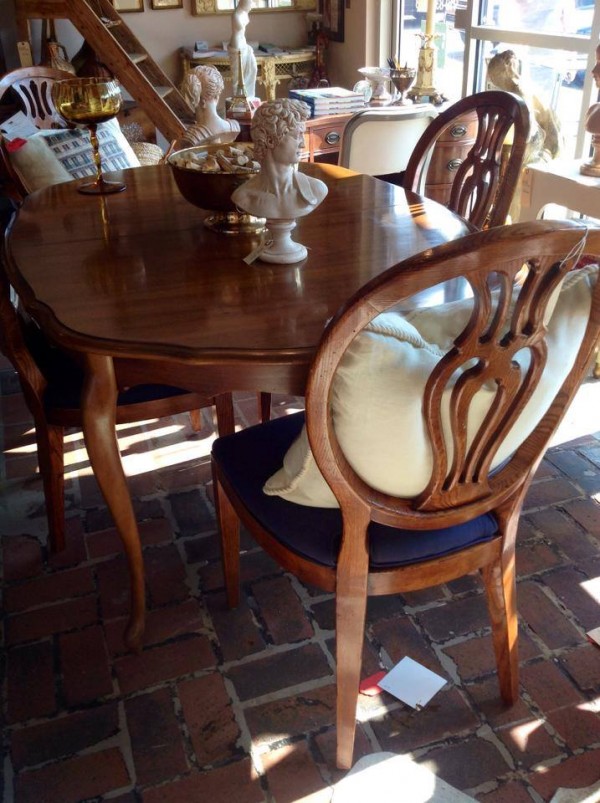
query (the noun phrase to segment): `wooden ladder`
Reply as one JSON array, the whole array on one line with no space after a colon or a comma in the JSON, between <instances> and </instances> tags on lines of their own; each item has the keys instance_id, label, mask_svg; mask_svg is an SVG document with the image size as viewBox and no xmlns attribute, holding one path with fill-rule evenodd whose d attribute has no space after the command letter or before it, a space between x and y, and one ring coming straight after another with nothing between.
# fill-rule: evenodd
<instances>
[{"instance_id":1,"label":"wooden ladder","mask_svg":"<svg viewBox=\"0 0 600 803\"><path fill-rule=\"evenodd\" d=\"M17 20L21 33L28 28L27 20L35 18L66 18L70 20L97 54L98 58L107 66L167 140L179 139L194 119L194 113L170 79L153 59L108 0L17 0Z\"/></svg>"}]
</instances>

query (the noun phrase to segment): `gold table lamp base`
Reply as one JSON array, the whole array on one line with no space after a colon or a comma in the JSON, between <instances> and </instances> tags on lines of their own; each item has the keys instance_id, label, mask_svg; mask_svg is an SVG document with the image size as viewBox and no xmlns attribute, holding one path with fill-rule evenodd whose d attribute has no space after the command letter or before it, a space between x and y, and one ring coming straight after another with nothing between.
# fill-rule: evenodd
<instances>
[{"instance_id":1,"label":"gold table lamp base","mask_svg":"<svg viewBox=\"0 0 600 803\"><path fill-rule=\"evenodd\" d=\"M415 102L419 102L423 98L428 98L430 103L436 105L440 105L447 100L447 99L441 91L435 88L434 78L435 72L436 50L434 43L436 34L417 34L421 37L422 43L419 51L417 77L415 83L406 96Z\"/></svg>"}]
</instances>

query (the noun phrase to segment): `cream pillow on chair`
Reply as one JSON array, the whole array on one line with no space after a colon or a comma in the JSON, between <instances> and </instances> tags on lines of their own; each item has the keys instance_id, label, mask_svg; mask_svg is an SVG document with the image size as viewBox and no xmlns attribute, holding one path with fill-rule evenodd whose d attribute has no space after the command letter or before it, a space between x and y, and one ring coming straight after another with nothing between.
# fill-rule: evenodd
<instances>
[{"instance_id":1,"label":"cream pillow on chair","mask_svg":"<svg viewBox=\"0 0 600 803\"><path fill-rule=\"evenodd\" d=\"M27 140L22 147L15 151L8 153L8 157L11 165L28 194L48 186L72 180L72 176L56 158L45 142L43 137L36 135Z\"/></svg>"},{"instance_id":2,"label":"cream pillow on chair","mask_svg":"<svg viewBox=\"0 0 600 803\"><path fill-rule=\"evenodd\" d=\"M349 463L368 484L384 493L407 498L416 496L426 487L431 474L433 457L426 434L421 409L425 385L432 370L467 323L472 304L469 300L411 312L405 317L396 312L387 312L377 317L356 337L341 361L332 388L333 421L339 442ZM547 362L539 385L495 456L492 467L496 467L509 457L537 425L572 366L589 317L592 282L597 280L598 266L594 265L568 274L564 280L548 325L548 351ZM337 507L337 502L318 469L310 451L306 432L305 427L285 455L283 467L265 482L264 492L301 504L319 507ZM481 423L495 396L495 388L483 389L473 398L467 425L468 442ZM525 350L517 356L523 370L528 366L529 353ZM446 408L451 391L445 390ZM440 345L425 338L424 334L439 341Z\"/></svg>"}]
</instances>

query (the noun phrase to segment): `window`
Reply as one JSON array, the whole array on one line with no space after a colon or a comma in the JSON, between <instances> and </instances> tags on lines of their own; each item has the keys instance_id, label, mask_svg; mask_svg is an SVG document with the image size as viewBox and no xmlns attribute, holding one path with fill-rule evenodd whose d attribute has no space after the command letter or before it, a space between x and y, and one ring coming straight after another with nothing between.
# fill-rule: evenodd
<instances>
[{"instance_id":1,"label":"window","mask_svg":"<svg viewBox=\"0 0 600 803\"><path fill-rule=\"evenodd\" d=\"M560 123L561 156L578 158L588 153L589 145L584 126L587 107L598 98L591 72L595 59L595 45L600 39L600 3L596 9L593 0L436 0L435 22L437 54L436 88L452 101L471 92L486 88L487 63L497 53L512 49L518 62L523 90L535 95ZM397 50L401 62L416 66L420 39L417 35L424 28L427 0L396 0L394 26L399 33Z\"/></svg>"}]
</instances>

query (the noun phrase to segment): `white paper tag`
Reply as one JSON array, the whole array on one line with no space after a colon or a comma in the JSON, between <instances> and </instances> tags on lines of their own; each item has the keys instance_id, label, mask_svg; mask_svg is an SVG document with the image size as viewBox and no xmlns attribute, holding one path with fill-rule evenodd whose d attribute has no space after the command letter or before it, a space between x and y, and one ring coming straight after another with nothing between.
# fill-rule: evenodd
<instances>
[{"instance_id":1,"label":"white paper tag","mask_svg":"<svg viewBox=\"0 0 600 803\"><path fill-rule=\"evenodd\" d=\"M436 674L409 657L405 657L384 676L378 683L379 687L387 691L408 705L414 708L420 708L426 705L433 696L446 684L447 680Z\"/></svg>"},{"instance_id":2,"label":"white paper tag","mask_svg":"<svg viewBox=\"0 0 600 803\"><path fill-rule=\"evenodd\" d=\"M249 265L253 263L260 255L272 242L272 240L267 241L266 236L266 232L263 231L258 245L244 258L244 262Z\"/></svg>"},{"instance_id":3,"label":"white paper tag","mask_svg":"<svg viewBox=\"0 0 600 803\"><path fill-rule=\"evenodd\" d=\"M586 634L589 639L597 645L600 646L600 626L587 632Z\"/></svg>"},{"instance_id":4,"label":"white paper tag","mask_svg":"<svg viewBox=\"0 0 600 803\"><path fill-rule=\"evenodd\" d=\"M26 139L38 133L39 130L23 112L20 111L3 121L0 127L0 131L8 141L18 138Z\"/></svg>"}]
</instances>

